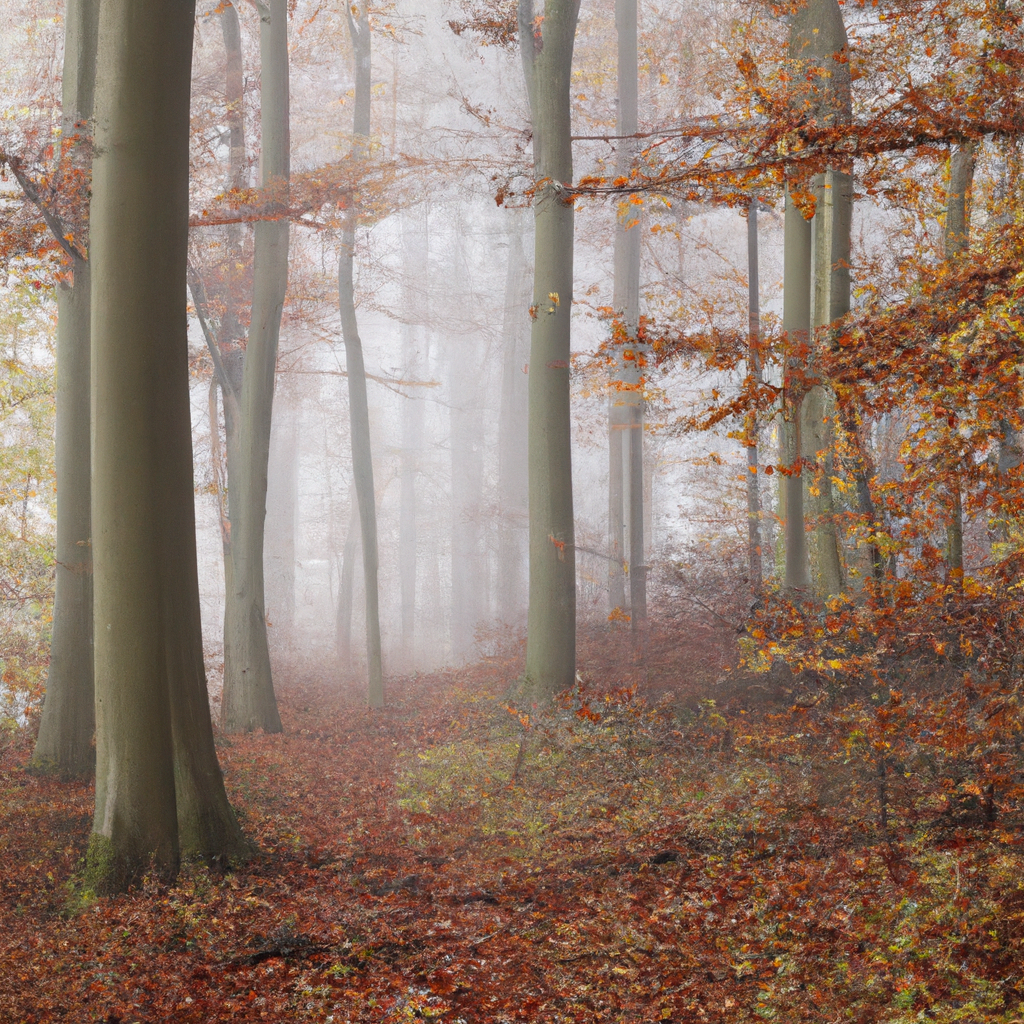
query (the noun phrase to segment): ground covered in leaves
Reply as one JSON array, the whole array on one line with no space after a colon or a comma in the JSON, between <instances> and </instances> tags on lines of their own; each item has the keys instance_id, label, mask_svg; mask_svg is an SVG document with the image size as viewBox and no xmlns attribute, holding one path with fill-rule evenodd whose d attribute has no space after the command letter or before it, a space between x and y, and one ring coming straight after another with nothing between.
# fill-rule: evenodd
<instances>
[{"instance_id":1,"label":"ground covered in leaves","mask_svg":"<svg viewBox=\"0 0 1024 1024\"><path fill-rule=\"evenodd\" d=\"M92 788L27 774L31 736L15 736L0 755L0 1021L33 1022L402 1021L821 1021L1016 1020L1024 990L1024 833L1013 812L956 793L900 811L898 790L878 788L852 743L832 769L814 756L815 730L800 708L746 708L740 700L585 687L545 714L508 704L505 671L478 667L461 673L405 681L392 688L392 705L377 713L323 685L292 683L280 691L286 733L218 740L229 792L261 856L226 874L187 864L174 884L151 880L123 897L96 899L75 880L91 824Z\"/></svg>"}]
</instances>

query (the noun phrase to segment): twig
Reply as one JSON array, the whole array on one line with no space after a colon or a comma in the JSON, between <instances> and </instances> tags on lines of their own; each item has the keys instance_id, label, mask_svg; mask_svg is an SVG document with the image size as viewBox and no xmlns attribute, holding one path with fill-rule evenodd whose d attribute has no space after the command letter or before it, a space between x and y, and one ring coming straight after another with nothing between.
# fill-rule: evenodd
<instances>
[{"instance_id":1,"label":"twig","mask_svg":"<svg viewBox=\"0 0 1024 1024\"><path fill-rule=\"evenodd\" d=\"M6 162L11 169L24 194L37 208L54 238L68 256L76 260L87 261L87 256L67 238L68 233L67 228L60 216L52 211L42 199L36 185L24 171L21 159L0 149L0 162Z\"/></svg>"}]
</instances>

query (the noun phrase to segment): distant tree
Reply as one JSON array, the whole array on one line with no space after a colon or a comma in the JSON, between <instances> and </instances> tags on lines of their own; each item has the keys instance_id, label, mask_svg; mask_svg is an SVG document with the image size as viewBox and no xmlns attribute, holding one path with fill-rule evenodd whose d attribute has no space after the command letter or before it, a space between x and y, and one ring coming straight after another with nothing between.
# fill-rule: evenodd
<instances>
[{"instance_id":1,"label":"distant tree","mask_svg":"<svg viewBox=\"0 0 1024 1024\"><path fill-rule=\"evenodd\" d=\"M227 731L236 732L261 728L269 733L282 730L274 692L268 644L264 575L264 545L268 470L275 375L282 314L288 281L289 222L286 197L290 167L287 0L260 2L261 104L261 185L278 197L279 216L258 220L255 230L253 302L238 403L237 480L229 482L231 570L225 598L225 672L221 722Z\"/></svg>"},{"instance_id":2,"label":"distant tree","mask_svg":"<svg viewBox=\"0 0 1024 1024\"><path fill-rule=\"evenodd\" d=\"M609 411L609 455L610 603L612 612L625 606L625 578L628 571L630 617L634 630L646 617L646 569L644 563L643 399L641 390L642 362L639 337L641 224L638 208L627 201L617 216L614 241L614 285L613 306L622 332L614 349L616 361ZM618 179L628 178L637 148L634 136L638 129L637 0L616 0L617 70L618 97L616 125L616 175Z\"/></svg>"},{"instance_id":3,"label":"distant tree","mask_svg":"<svg viewBox=\"0 0 1024 1024\"><path fill-rule=\"evenodd\" d=\"M571 444L570 375L570 324L572 305L574 212L570 193L572 173L570 82L579 0L546 0L543 15L536 17L532 0L519 0L518 31L533 126L535 241L535 259L529 387L529 456L530 568L525 693L543 699L573 685L575 678L576 593Z\"/></svg>"},{"instance_id":4,"label":"distant tree","mask_svg":"<svg viewBox=\"0 0 1024 1024\"><path fill-rule=\"evenodd\" d=\"M503 306L501 387L498 435L498 570L497 609L499 621L511 625L520 623L525 604L526 529L528 522L528 478L527 431L529 344L530 340L531 268L524 245L529 226L525 219L531 215L528 209L514 207L506 211L508 247Z\"/></svg>"},{"instance_id":5,"label":"distant tree","mask_svg":"<svg viewBox=\"0 0 1024 1024\"><path fill-rule=\"evenodd\" d=\"M354 269L355 236L359 213L350 194L342 231L342 243L338 272L339 304L348 378L353 471L359 510L365 588L368 672L368 699L371 706L380 708L385 702L379 614L377 521L364 358L355 310ZM355 92L352 159L357 160L367 155L370 127L371 76L371 34L367 3L346 5L346 14L355 60Z\"/></svg>"},{"instance_id":6,"label":"distant tree","mask_svg":"<svg viewBox=\"0 0 1024 1024\"><path fill-rule=\"evenodd\" d=\"M62 87L62 155L80 202L66 278L58 283L56 436L57 510L56 577L50 662L45 700L32 762L36 768L73 776L88 773L94 768L94 694L90 455L90 265L86 256L84 196L91 163L91 123L94 101L99 0L68 0L65 15L65 39Z\"/></svg>"},{"instance_id":7,"label":"distant tree","mask_svg":"<svg viewBox=\"0 0 1024 1024\"><path fill-rule=\"evenodd\" d=\"M150 866L173 875L181 853L221 859L249 851L226 797L214 747L203 663L196 556L185 294L188 226L189 108L194 5L190 2L139 9L134 0L103 0L98 33L95 151L90 225L92 276L93 522L97 735L96 804L86 873L99 891L119 891Z\"/></svg>"},{"instance_id":8,"label":"distant tree","mask_svg":"<svg viewBox=\"0 0 1024 1024\"><path fill-rule=\"evenodd\" d=\"M744 440L747 452L747 487L748 565L751 589L755 595L760 594L763 584L763 568L758 446L759 422L755 403L751 403L744 427ZM756 387L761 381L762 369L760 315L758 225L757 220L759 201L755 198L750 201L747 210L748 315L748 349L746 370L750 388Z\"/></svg>"},{"instance_id":9,"label":"distant tree","mask_svg":"<svg viewBox=\"0 0 1024 1024\"><path fill-rule=\"evenodd\" d=\"M977 144L971 140L959 146L951 153L949 164L949 181L944 239L944 252L946 259L953 261L967 248L970 238L969 198L977 161ZM955 467L948 477L949 504L946 551L947 563L952 574L962 576L964 567L963 556L963 505L961 480L959 470Z\"/></svg>"}]
</instances>

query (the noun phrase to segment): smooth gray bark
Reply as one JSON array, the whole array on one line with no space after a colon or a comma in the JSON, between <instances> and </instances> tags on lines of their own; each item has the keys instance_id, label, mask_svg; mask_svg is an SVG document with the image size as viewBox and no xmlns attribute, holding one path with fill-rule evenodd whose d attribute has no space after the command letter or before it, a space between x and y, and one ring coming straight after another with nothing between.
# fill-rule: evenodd
<instances>
[{"instance_id":1,"label":"smooth gray bark","mask_svg":"<svg viewBox=\"0 0 1024 1024\"><path fill-rule=\"evenodd\" d=\"M791 397L785 428L789 475L786 480L786 589L800 593L810 590L804 528L803 459L817 454L819 442L826 451L832 446L826 397L813 378L811 284L813 247L811 227L799 210L788 187L786 200L784 305L783 328L789 343L787 375ZM850 83L846 33L838 0L809 0L792 15L787 55L791 87L790 105L806 120L821 126L840 124L850 118ZM825 592L837 592L841 586L830 478L826 474L822 490L825 497L817 526L819 564ZM832 226L820 232L822 254L831 254L835 250ZM819 263L819 280L832 260L825 255ZM828 288L832 287L832 266L828 268ZM849 275L845 265L837 269Z\"/></svg>"},{"instance_id":2,"label":"smooth gray bark","mask_svg":"<svg viewBox=\"0 0 1024 1024\"><path fill-rule=\"evenodd\" d=\"M609 602L612 612L625 606L625 575L629 578L631 623L635 626L646 617L646 575L643 538L644 515L643 488L643 404L640 390L641 372L637 338L639 327L640 246L641 242L640 208L627 203L617 216L614 239L614 273L613 306L624 335L615 351L609 412ZM637 143L631 138L638 130L637 0L616 0L618 106L616 124L616 177L627 177L632 167Z\"/></svg>"},{"instance_id":3,"label":"smooth gray bark","mask_svg":"<svg viewBox=\"0 0 1024 1024\"><path fill-rule=\"evenodd\" d=\"M805 475L808 488L807 503L813 517L818 593L823 599L841 594L843 587L843 574L832 480L834 472L834 436L835 396L829 387L815 383L805 397L802 410L805 455L810 463L817 464L817 470L809 469ZM849 176L830 170L816 181L816 207L812 227L814 254L814 296L813 325L816 337L849 310L849 249L852 182Z\"/></svg>"},{"instance_id":4,"label":"smooth gray bark","mask_svg":"<svg viewBox=\"0 0 1024 1024\"><path fill-rule=\"evenodd\" d=\"M268 468L267 513L264 559L267 619L275 644L291 645L295 638L295 595L296 537L298 506L298 483L301 407L293 389L276 396L276 408L271 435Z\"/></svg>"},{"instance_id":5,"label":"smooth gray bark","mask_svg":"<svg viewBox=\"0 0 1024 1024\"><path fill-rule=\"evenodd\" d=\"M639 319L641 236L641 207L633 207L617 219L614 256L615 270L613 301L617 314L621 316L626 330L625 348L622 354L621 375L625 388L621 396L625 409L626 463L628 543L628 565L631 623L634 630L646 619L646 570L644 544L644 465L643 461L644 413L642 391L642 354L638 343ZM616 0L618 109L616 134L620 136L633 136L638 131L638 93L637 0ZM616 147L616 176L628 176L637 149L635 139L622 139Z\"/></svg>"},{"instance_id":6,"label":"smooth gray bark","mask_svg":"<svg viewBox=\"0 0 1024 1024\"><path fill-rule=\"evenodd\" d=\"M121 890L148 868L173 874L182 850L219 858L241 855L248 850L227 801L215 754L203 668L195 542L185 288L187 259L189 103L194 7L190 2L139 9L134 0L104 0L99 23L96 135L91 212L94 603L97 735L96 808L87 866L91 884L100 891Z\"/></svg>"},{"instance_id":7,"label":"smooth gray bark","mask_svg":"<svg viewBox=\"0 0 1024 1024\"><path fill-rule=\"evenodd\" d=\"M795 23L789 52L812 87L803 101L810 115L820 124L842 125L852 118L847 36L838 0L811 0ZM840 594L843 586L841 547L832 485L834 437L835 394L826 386L813 382L803 404L804 456L819 470L806 472L807 503L813 516L818 592L824 598ZM848 313L850 306L850 236L852 224L852 177L838 168L830 168L815 180L816 210L813 223L814 287L812 326L817 333Z\"/></svg>"},{"instance_id":8,"label":"smooth gray bark","mask_svg":"<svg viewBox=\"0 0 1024 1024\"><path fill-rule=\"evenodd\" d=\"M359 212L351 205L344 216L338 272L339 302L343 342L345 346L351 428L353 471L360 515L366 610L368 685L368 701L371 707L382 707L385 699L379 611L377 523L365 367L355 308L354 265L355 236ZM365 157L370 129L371 69L371 36L367 4L346 6L346 12L355 59L355 94L353 160Z\"/></svg>"},{"instance_id":9,"label":"smooth gray bark","mask_svg":"<svg viewBox=\"0 0 1024 1024\"><path fill-rule=\"evenodd\" d=\"M359 543L359 508L354 486L350 490L350 512L343 551L336 618L336 648L341 672L346 675L351 674L353 666L352 649L352 622L355 568Z\"/></svg>"},{"instance_id":10,"label":"smooth gray bark","mask_svg":"<svg viewBox=\"0 0 1024 1024\"><path fill-rule=\"evenodd\" d=\"M482 374L473 337L452 332L447 338L450 477L452 512L450 523L451 597L450 631L452 655L456 662L470 660L474 655L477 622L489 619L486 552L483 545L480 517L483 498L484 457L480 407L482 403L479 389ZM465 235L465 224L457 213L452 219L457 241L454 251L453 280L469 280L469 272L460 242Z\"/></svg>"},{"instance_id":11,"label":"smooth gray bark","mask_svg":"<svg viewBox=\"0 0 1024 1024\"><path fill-rule=\"evenodd\" d=\"M399 569L401 606L401 647L403 667L408 672L416 664L417 544L417 477L419 472L424 425L424 404L418 395L406 396L402 409L402 443L400 473ZM417 344L417 322L428 311L421 309L426 296L419 296L414 286L417 270L429 267L428 239L425 212L416 212L422 223L415 222L410 214L402 219L403 251L403 323L402 336L404 373L409 380L419 379L422 360Z\"/></svg>"},{"instance_id":12,"label":"smooth gray bark","mask_svg":"<svg viewBox=\"0 0 1024 1024\"><path fill-rule=\"evenodd\" d=\"M524 583L526 579L528 510L528 373L530 334L531 272L525 249L528 210L512 209L507 212L508 261L506 268L502 338L503 361L499 420L498 483L499 507L497 612L499 621L512 625L521 624L526 607Z\"/></svg>"},{"instance_id":13,"label":"smooth gray bark","mask_svg":"<svg viewBox=\"0 0 1024 1024\"><path fill-rule=\"evenodd\" d=\"M535 260L529 388L529 440L530 572L525 694L544 700L573 685L575 678L576 593L571 444L570 373L570 326L572 305L574 209L563 189L572 183L570 84L579 0L546 0L542 20L535 21L532 0L520 0L518 8L519 39L531 109L535 178Z\"/></svg>"},{"instance_id":14,"label":"smooth gray bark","mask_svg":"<svg viewBox=\"0 0 1024 1024\"><path fill-rule=\"evenodd\" d=\"M264 554L267 483L275 373L283 305L287 289L289 224L286 208L281 207L279 219L260 221L255 228L254 280L250 331L246 347L239 410L237 483L229 480L229 495L233 490L238 500L230 497L232 569L225 605L225 673L221 724L228 733L259 729L278 733L282 728L274 693L268 645L265 595ZM270 0L260 5L261 93L261 185L279 191L289 176L289 110L287 14L287 0Z\"/></svg>"},{"instance_id":15,"label":"smooth gray bark","mask_svg":"<svg viewBox=\"0 0 1024 1024\"><path fill-rule=\"evenodd\" d=\"M32 763L37 770L54 771L68 777L87 774L93 770L94 697L90 450L90 268L86 259L72 258L70 281L58 284L57 371L55 451L57 482L56 572L51 649L46 694ZM62 125L66 157L74 173L89 177L90 162L88 156L94 101L99 0L68 0L65 12L65 46L62 91Z\"/></svg>"}]
</instances>

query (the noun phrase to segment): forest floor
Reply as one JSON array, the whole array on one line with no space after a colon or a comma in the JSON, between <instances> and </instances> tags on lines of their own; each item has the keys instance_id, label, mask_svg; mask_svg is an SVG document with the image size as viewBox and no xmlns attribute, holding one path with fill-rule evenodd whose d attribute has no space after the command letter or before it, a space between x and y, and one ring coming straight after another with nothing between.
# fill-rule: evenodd
<instances>
[{"instance_id":1,"label":"forest floor","mask_svg":"<svg viewBox=\"0 0 1024 1024\"><path fill-rule=\"evenodd\" d=\"M209 1023L223 1021L545 1021L1016 1021L1024 1009L1024 827L1011 813L980 815L948 803L900 816L895 790L882 815L878 788L847 759L845 781L829 776L806 743L806 717L775 705L755 707L731 692L713 700L712 682L670 690L671 665L647 688L586 686L543 714L506 705L510 662L496 660L455 672L393 683L387 710L375 712L309 673L279 687L284 734L217 738L228 791L260 855L227 874L187 864L174 884L151 879L121 898L95 898L76 881L91 824L92 787L28 774L31 735L16 736L0 754L0 1022Z\"/></svg>"}]
</instances>

